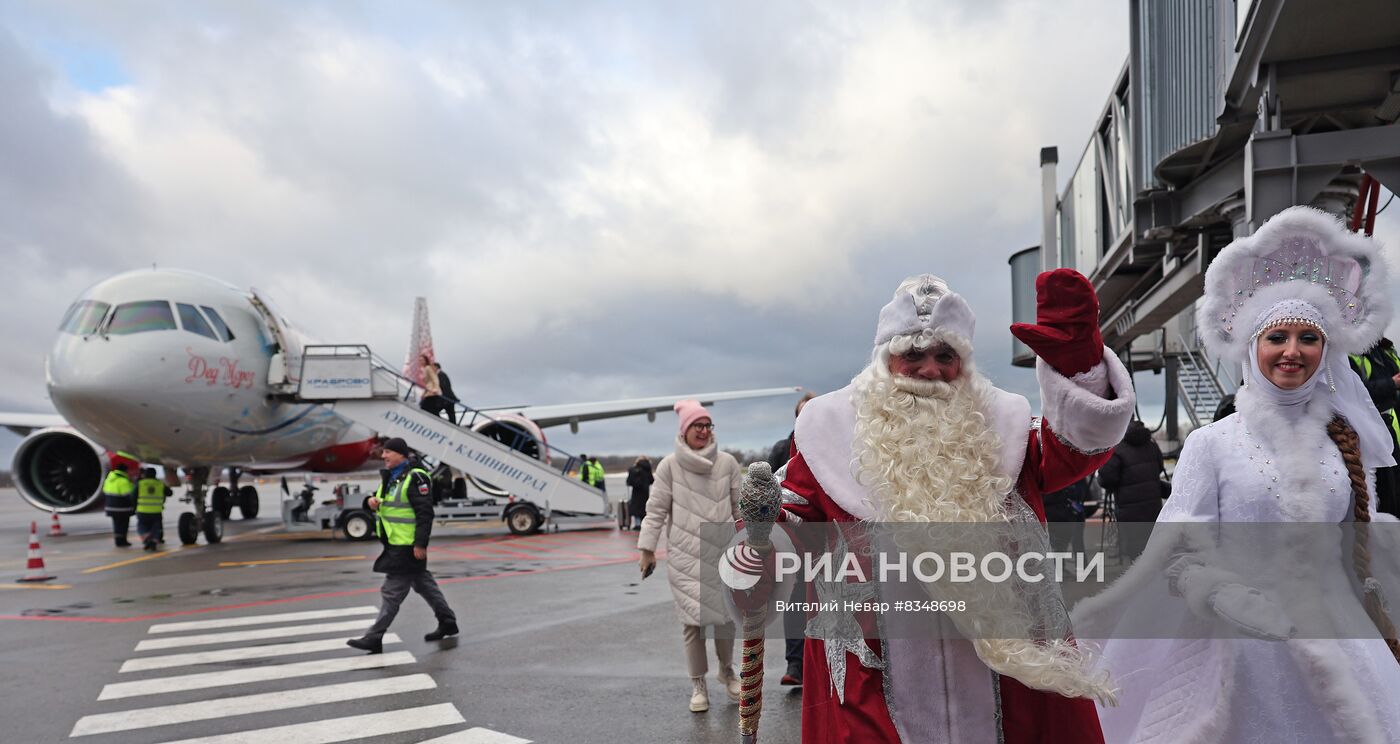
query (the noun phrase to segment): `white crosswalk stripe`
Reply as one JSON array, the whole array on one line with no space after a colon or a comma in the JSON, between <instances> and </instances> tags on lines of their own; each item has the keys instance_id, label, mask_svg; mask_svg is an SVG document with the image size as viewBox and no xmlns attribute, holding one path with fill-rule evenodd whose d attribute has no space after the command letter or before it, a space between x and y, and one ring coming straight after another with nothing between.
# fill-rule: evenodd
<instances>
[{"instance_id":1,"label":"white crosswalk stripe","mask_svg":"<svg viewBox=\"0 0 1400 744\"><path fill-rule=\"evenodd\" d=\"M270 628L143 640L139 642L135 650L142 651L202 645L207 645L326 633L336 633L367 628L374 622L372 618L361 619L330 623L284 626Z\"/></svg>"},{"instance_id":2,"label":"white crosswalk stripe","mask_svg":"<svg viewBox=\"0 0 1400 744\"><path fill-rule=\"evenodd\" d=\"M379 608L372 606L362 606L329 610L306 611L287 613L171 623L153 625L148 632L154 634L258 625L358 615L376 615Z\"/></svg>"},{"instance_id":3,"label":"white crosswalk stripe","mask_svg":"<svg viewBox=\"0 0 1400 744\"><path fill-rule=\"evenodd\" d=\"M139 696L229 686L254 682L310 676L339 672L369 669L413 663L415 659L410 652L396 652L387 654L354 656L277 665L216 671L110 684L104 687L98 697L99 701Z\"/></svg>"},{"instance_id":4,"label":"white crosswalk stripe","mask_svg":"<svg viewBox=\"0 0 1400 744\"><path fill-rule=\"evenodd\" d=\"M305 641L259 646L243 647L138 658L125 661L118 672L124 673L145 671L191 665L216 663L302 654L345 649L347 637L342 636L323 640ZM397 634L389 633L382 638L385 646L401 643L401 639Z\"/></svg>"},{"instance_id":5,"label":"white crosswalk stripe","mask_svg":"<svg viewBox=\"0 0 1400 744\"><path fill-rule=\"evenodd\" d=\"M269 741L292 742L299 744L330 744L370 737L464 723L464 719L454 705L449 703L317 721L213 736L180 740L166 744L265 744Z\"/></svg>"},{"instance_id":6,"label":"white crosswalk stripe","mask_svg":"<svg viewBox=\"0 0 1400 744\"><path fill-rule=\"evenodd\" d=\"M426 673L381 679L373 679L298 689L293 696L284 691L247 695L219 699L217 707L206 701L128 710L112 713L86 716L78 721L70 735L74 737L242 715L358 699L376 698L380 696L436 688L436 682Z\"/></svg>"},{"instance_id":7,"label":"white crosswalk stripe","mask_svg":"<svg viewBox=\"0 0 1400 744\"><path fill-rule=\"evenodd\" d=\"M483 728L478 727L428 740L419 744L533 744L530 740L523 739Z\"/></svg>"},{"instance_id":8,"label":"white crosswalk stripe","mask_svg":"<svg viewBox=\"0 0 1400 744\"><path fill-rule=\"evenodd\" d=\"M76 722L69 736L80 738L138 731L142 741L175 740L169 744L268 744L328 744L431 729L459 729L451 733L428 732L435 744L532 744L529 740L480 727L464 728L465 718L452 702L431 703L439 685L429 674L393 670L417 662L408 650L366 655L345 646L347 631L360 631L370 625L377 607L356 607L331 610L307 610L152 625L151 637L137 643L136 652L230 643L226 648L140 656L125 661L120 668L122 675L171 669L180 673L115 682L100 690L98 702L144 697L151 701L125 710L108 710L85 716ZM180 725L236 719L236 732L179 739ZM322 719L268 726L289 719L286 713L271 721L258 721L258 715L305 709L322 711ZM358 678L348 681L331 679L312 685L272 691L280 681L352 673ZM177 703L163 703L159 696L260 684L198 700L184 694ZM282 661L288 657L334 652L345 652L325 658ZM330 638L277 642L281 639L323 634L339 634ZM399 635L385 634L385 645L403 643ZM362 714L364 703L389 710ZM331 622L309 622L357 615L365 616ZM261 625L270 627L229 630Z\"/></svg>"}]
</instances>

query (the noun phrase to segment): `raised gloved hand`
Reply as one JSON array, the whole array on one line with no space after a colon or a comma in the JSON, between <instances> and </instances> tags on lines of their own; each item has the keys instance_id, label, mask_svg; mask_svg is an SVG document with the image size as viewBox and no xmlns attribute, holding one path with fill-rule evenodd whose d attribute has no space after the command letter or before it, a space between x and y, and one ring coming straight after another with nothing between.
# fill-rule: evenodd
<instances>
[{"instance_id":1,"label":"raised gloved hand","mask_svg":"<svg viewBox=\"0 0 1400 744\"><path fill-rule=\"evenodd\" d=\"M739 509L748 533L747 543L753 547L762 549L769 545L769 535L778 517L781 506L781 487L771 470L769 463L760 461L749 465L748 472L742 486L739 502Z\"/></svg>"},{"instance_id":2,"label":"raised gloved hand","mask_svg":"<svg viewBox=\"0 0 1400 744\"><path fill-rule=\"evenodd\" d=\"M1041 273L1036 279L1037 315L1035 324L1015 323L1010 327L1011 333L1060 374L1068 377L1088 371L1101 362L1103 357L1103 343L1099 328L1099 305L1093 287L1085 277L1072 269L1063 268Z\"/></svg>"}]
</instances>

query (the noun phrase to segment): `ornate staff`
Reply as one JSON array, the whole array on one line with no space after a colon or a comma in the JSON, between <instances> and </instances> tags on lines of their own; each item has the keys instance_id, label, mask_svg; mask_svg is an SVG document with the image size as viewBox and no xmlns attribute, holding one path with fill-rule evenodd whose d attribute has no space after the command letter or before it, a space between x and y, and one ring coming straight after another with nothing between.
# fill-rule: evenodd
<instances>
[{"instance_id":1,"label":"ornate staff","mask_svg":"<svg viewBox=\"0 0 1400 744\"><path fill-rule=\"evenodd\" d=\"M747 531L747 541L729 554L731 565L735 572L757 577L762 581L764 572L765 559L772 551L770 534L779 512L781 503L780 487L767 462L751 463L741 491L739 506ZM758 725L762 707L764 636L768 608L765 594L763 603L743 608L741 665L740 674L741 685L739 730L742 744L756 744Z\"/></svg>"}]
</instances>

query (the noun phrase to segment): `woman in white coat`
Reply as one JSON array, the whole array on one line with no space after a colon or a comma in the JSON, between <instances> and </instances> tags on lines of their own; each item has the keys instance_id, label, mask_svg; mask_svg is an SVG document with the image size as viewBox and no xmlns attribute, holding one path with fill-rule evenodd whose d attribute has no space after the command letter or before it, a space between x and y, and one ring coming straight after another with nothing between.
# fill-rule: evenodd
<instances>
[{"instance_id":1,"label":"woman in white coat","mask_svg":"<svg viewBox=\"0 0 1400 744\"><path fill-rule=\"evenodd\" d=\"M1302 206L1277 214L1254 235L1231 243L1210 266L1197 318L1200 332L1214 355L1242 365L1245 383L1237 395L1237 412L1189 435L1174 473L1173 489L1144 558L1104 595L1075 609L1075 627L1081 638L1108 638L1103 659L1121 691L1117 706L1099 710L1108 744L1381 744L1400 741L1400 673L1394 627L1380 592L1383 561L1394 560L1380 544L1384 529L1362 527L1375 518L1374 468L1392 464L1390 437L1358 378L1348 367L1347 354L1365 351L1390 320L1385 271L1374 242L1346 231L1338 219Z\"/></svg>"},{"instance_id":2,"label":"woman in white coat","mask_svg":"<svg viewBox=\"0 0 1400 744\"><path fill-rule=\"evenodd\" d=\"M717 450L711 416L697 401L685 400L674 405L680 419L674 452L663 459L657 468L639 538L640 566L644 579L656 566L655 549L664 528L667 538L669 581L681 622L688 669L693 684L689 707L694 713L709 710L705 677L707 670L705 643L707 628L713 628L715 653L719 663L718 677L731 701L738 702L740 686L732 665L735 630L724 602L725 589L718 581L718 562L734 530L720 530L703 526L737 521L741 475L739 464L731 455Z\"/></svg>"}]
</instances>

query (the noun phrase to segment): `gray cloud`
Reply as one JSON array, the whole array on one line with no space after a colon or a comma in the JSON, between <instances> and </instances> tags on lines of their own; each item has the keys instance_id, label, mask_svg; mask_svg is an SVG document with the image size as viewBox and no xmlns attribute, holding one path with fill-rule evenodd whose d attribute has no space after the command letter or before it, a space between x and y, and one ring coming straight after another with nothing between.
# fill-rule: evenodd
<instances>
[{"instance_id":1,"label":"gray cloud","mask_svg":"<svg viewBox=\"0 0 1400 744\"><path fill-rule=\"evenodd\" d=\"M561 402L783 384L828 390L843 384L867 359L875 315L901 276L929 269L946 275L979 312L979 364L1003 386L1033 394L1032 376L1009 368L1007 255L1037 239L1036 148L1056 142L1077 151L1127 50L1127 18L1119 3L1081 1L1051 6L1032 2L844 5L791 2L657 7L637 3L421 4L398 7L263 3L22 5L0 12L0 92L23 104L0 143L26 159L0 158L0 186L21 194L0 235L0 256L24 278L0 302L11 350L0 369L8 409L42 409L42 356L61 311L84 286L117 270L156 263L194 269L266 291L292 317L325 340L367 342L393 360L403 353L413 295L429 296L439 355L472 403ZM664 451L671 424L622 421L554 435L567 449ZM104 90L78 90L40 35L102 47L119 62L127 82ZM724 442L757 447L788 431L789 402L729 403L717 411Z\"/></svg>"}]
</instances>

